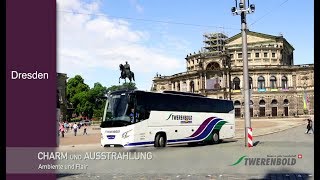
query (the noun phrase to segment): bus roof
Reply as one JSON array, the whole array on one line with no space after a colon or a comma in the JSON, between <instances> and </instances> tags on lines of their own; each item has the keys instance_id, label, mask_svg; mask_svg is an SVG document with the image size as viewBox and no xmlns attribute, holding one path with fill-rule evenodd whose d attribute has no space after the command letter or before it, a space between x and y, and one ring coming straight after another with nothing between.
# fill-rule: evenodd
<instances>
[{"instance_id":1,"label":"bus roof","mask_svg":"<svg viewBox=\"0 0 320 180\"><path fill-rule=\"evenodd\" d=\"M115 91L110 94L112 95L127 94L134 94L138 98L137 105L143 107L150 110L165 111L170 111L193 112L207 112L224 113L228 113L234 109L233 101L229 100L211 98L200 95L201 96L197 96L191 93L180 93L169 91L171 92L151 92L139 90L121 90L119 91Z\"/></svg>"},{"instance_id":2,"label":"bus roof","mask_svg":"<svg viewBox=\"0 0 320 180\"><path fill-rule=\"evenodd\" d=\"M207 97L203 95L199 94L186 92L172 91L155 92L146 91L140 90L126 89L128 90L119 90L111 92L110 94L114 94L131 93L144 93L161 94L168 94L180 96L190 96L202 98L206 98L219 100L226 101L231 101L232 103L232 100L220 99Z\"/></svg>"}]
</instances>

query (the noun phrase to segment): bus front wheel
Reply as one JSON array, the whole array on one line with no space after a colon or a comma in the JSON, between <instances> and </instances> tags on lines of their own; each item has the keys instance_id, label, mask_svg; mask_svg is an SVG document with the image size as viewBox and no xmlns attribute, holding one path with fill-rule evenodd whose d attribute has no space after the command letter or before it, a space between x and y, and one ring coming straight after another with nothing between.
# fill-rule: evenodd
<instances>
[{"instance_id":1,"label":"bus front wheel","mask_svg":"<svg viewBox=\"0 0 320 180\"><path fill-rule=\"evenodd\" d=\"M214 131L212 134L212 144L218 144L220 141L219 136L219 132L218 131Z\"/></svg>"},{"instance_id":2,"label":"bus front wheel","mask_svg":"<svg viewBox=\"0 0 320 180\"><path fill-rule=\"evenodd\" d=\"M165 135L161 134L158 134L155 139L155 143L154 146L157 147L165 147L166 145L166 140Z\"/></svg>"}]
</instances>

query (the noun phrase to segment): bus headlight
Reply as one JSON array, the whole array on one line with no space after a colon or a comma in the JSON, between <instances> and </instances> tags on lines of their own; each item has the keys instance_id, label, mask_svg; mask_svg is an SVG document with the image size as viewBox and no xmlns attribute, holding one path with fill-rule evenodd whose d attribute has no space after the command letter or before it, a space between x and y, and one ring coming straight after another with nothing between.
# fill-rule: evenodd
<instances>
[{"instance_id":1,"label":"bus headlight","mask_svg":"<svg viewBox=\"0 0 320 180\"><path fill-rule=\"evenodd\" d=\"M122 134L122 138L124 139L129 137L131 135L129 133L133 130L128 130L130 131L127 131Z\"/></svg>"}]
</instances>

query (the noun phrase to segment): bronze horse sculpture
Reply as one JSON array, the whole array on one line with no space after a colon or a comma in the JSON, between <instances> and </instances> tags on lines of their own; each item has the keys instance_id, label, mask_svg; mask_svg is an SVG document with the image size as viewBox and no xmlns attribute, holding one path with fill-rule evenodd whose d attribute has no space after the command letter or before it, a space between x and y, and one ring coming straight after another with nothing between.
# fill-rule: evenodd
<instances>
[{"instance_id":1,"label":"bronze horse sculpture","mask_svg":"<svg viewBox=\"0 0 320 180\"><path fill-rule=\"evenodd\" d=\"M119 82L120 84L120 79L124 79L125 81L126 84L126 78L128 78L131 83L132 80L135 81L134 77L134 73L129 69L125 69L124 65L120 64L119 67L121 72L121 76L119 78Z\"/></svg>"}]
</instances>

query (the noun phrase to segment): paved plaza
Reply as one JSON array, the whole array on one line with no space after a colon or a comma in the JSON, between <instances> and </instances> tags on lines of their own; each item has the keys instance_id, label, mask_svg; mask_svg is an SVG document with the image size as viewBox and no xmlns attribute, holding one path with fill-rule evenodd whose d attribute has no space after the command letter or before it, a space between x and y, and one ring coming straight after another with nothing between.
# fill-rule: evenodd
<instances>
[{"instance_id":1,"label":"paved plaza","mask_svg":"<svg viewBox=\"0 0 320 180\"><path fill-rule=\"evenodd\" d=\"M57 177L62 180L103 179L183 179L213 179L244 180L248 179L252 180L263 179L304 179L312 180L314 172L314 138L313 134L305 134L305 125L300 125L279 132L255 137L254 140L255 147L249 148L244 146L244 139L236 139L213 145L201 145L193 147L188 147L184 145L176 146L171 146L164 148L144 147L131 149L121 148L104 148L97 144L81 144L73 146L62 146L57 150L77 154L83 157L85 153L92 152L152 152L152 160L73 160L60 161L59 163L65 165L78 163L87 165L88 169L79 171L71 170L62 170ZM258 158L277 157L285 158L290 157L295 159L295 164L279 165L272 165L246 164L247 160L242 161L236 165L231 165L240 160L238 159L244 156L250 159Z\"/></svg>"}]
</instances>

